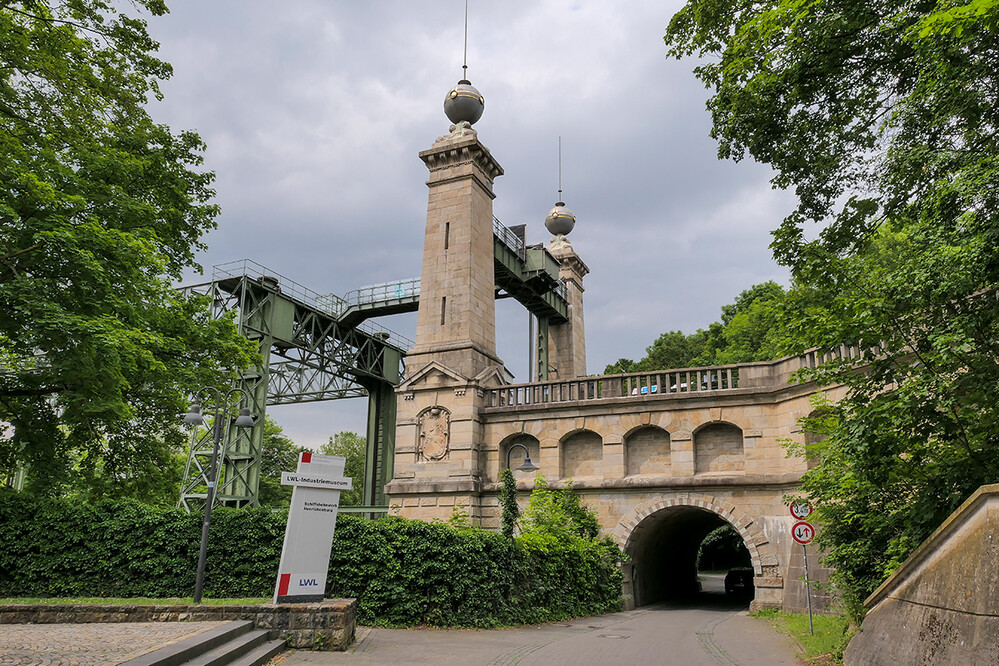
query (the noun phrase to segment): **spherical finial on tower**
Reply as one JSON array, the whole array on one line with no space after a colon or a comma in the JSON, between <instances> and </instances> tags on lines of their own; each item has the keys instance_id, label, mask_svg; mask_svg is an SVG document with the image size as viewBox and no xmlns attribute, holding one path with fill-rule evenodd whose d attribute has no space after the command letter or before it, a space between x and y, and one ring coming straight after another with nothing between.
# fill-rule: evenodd
<instances>
[{"instance_id":1,"label":"spherical finial on tower","mask_svg":"<svg viewBox=\"0 0 999 666\"><path fill-rule=\"evenodd\" d=\"M456 125L463 121L473 124L481 118L484 110L484 98L474 86L466 79L461 79L450 91L447 95L444 102L444 111L449 120Z\"/></svg>"},{"instance_id":2,"label":"spherical finial on tower","mask_svg":"<svg viewBox=\"0 0 999 666\"><path fill-rule=\"evenodd\" d=\"M558 190L559 199L555 205L548 214L545 221L545 225L549 232L556 236L564 236L570 233L574 227L576 219L574 214L565 204L562 200L561 136L559 136L558 143L558 179L559 183Z\"/></svg>"},{"instance_id":3,"label":"spherical finial on tower","mask_svg":"<svg viewBox=\"0 0 999 666\"><path fill-rule=\"evenodd\" d=\"M562 201L558 201L548 214L545 221L545 225L549 232L556 236L563 236L568 234L573 230L576 219L574 214Z\"/></svg>"}]
</instances>

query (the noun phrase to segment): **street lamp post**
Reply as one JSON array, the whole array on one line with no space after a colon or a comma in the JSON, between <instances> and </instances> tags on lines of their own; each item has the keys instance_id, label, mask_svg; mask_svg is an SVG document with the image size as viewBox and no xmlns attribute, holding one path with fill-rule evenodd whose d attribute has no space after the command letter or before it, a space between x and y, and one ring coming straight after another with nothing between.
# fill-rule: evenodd
<instances>
[{"instance_id":1,"label":"street lamp post","mask_svg":"<svg viewBox=\"0 0 999 666\"><path fill-rule=\"evenodd\" d=\"M205 423L198 400L202 392L208 391L215 393L215 408L213 420L213 449L208 480L208 484L197 572L196 584L193 603L198 604L201 600L204 582L210 521L217 482L217 472L219 447L224 433L224 419L228 418L230 397L238 392L245 396L245 392L235 387L224 394L214 387L206 386L194 393L194 402L183 420L185 424L196 426ZM249 409L244 407L233 423L236 427L253 427L254 419Z\"/></svg>"},{"instance_id":2,"label":"street lamp post","mask_svg":"<svg viewBox=\"0 0 999 666\"><path fill-rule=\"evenodd\" d=\"M513 450L518 447L523 449L525 454L525 461L518 467L518 471L523 471L530 472L539 470L540 468L531 461L530 454L527 446L521 443L514 443L508 447L506 463L507 468L511 468L511 455Z\"/></svg>"}]
</instances>

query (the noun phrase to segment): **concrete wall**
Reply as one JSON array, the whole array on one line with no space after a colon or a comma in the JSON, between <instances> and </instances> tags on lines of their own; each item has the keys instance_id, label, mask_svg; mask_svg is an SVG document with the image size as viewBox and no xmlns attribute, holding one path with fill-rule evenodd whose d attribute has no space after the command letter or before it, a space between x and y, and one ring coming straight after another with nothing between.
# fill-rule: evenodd
<instances>
[{"instance_id":1,"label":"concrete wall","mask_svg":"<svg viewBox=\"0 0 999 666\"><path fill-rule=\"evenodd\" d=\"M852 640L845 654L844 663L851 665L912 664L999 664L999 483L982 487L970 498L932 535L903 564L865 603L868 611L861 630Z\"/></svg>"}]
</instances>

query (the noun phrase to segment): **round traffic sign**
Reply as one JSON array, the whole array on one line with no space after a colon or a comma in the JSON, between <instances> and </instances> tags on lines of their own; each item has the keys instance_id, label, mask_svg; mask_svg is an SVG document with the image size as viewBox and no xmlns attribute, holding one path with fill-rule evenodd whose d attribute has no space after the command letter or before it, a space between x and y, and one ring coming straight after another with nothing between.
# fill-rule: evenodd
<instances>
[{"instance_id":1,"label":"round traffic sign","mask_svg":"<svg viewBox=\"0 0 999 666\"><path fill-rule=\"evenodd\" d=\"M813 540L815 533L813 526L809 523L804 521L799 521L792 526L791 533L793 539L798 543L805 546Z\"/></svg>"},{"instance_id":2,"label":"round traffic sign","mask_svg":"<svg viewBox=\"0 0 999 666\"><path fill-rule=\"evenodd\" d=\"M790 503L790 512L793 517L799 520L805 520L813 512L813 508L810 502L804 499L796 499Z\"/></svg>"}]
</instances>

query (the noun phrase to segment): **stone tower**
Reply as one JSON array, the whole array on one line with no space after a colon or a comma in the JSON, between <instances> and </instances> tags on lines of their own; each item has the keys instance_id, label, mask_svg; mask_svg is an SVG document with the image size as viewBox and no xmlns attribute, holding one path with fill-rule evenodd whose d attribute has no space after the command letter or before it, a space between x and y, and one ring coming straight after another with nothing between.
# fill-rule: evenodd
<instances>
[{"instance_id":1,"label":"stone tower","mask_svg":"<svg viewBox=\"0 0 999 666\"><path fill-rule=\"evenodd\" d=\"M566 286L566 294L569 306L569 322L551 326L549 330L549 355L552 366L556 370L552 379L571 379L586 376L586 362L585 335L583 311L583 278L589 273L589 269L580 258L564 235L557 235L551 239L548 249L559 263L559 278Z\"/></svg>"},{"instance_id":2,"label":"stone tower","mask_svg":"<svg viewBox=\"0 0 999 666\"><path fill-rule=\"evenodd\" d=\"M495 283L493 269L493 180L504 172L485 146L480 143L474 129L458 125L450 134L438 138L431 148L419 154L429 170L429 190L416 340L416 345L408 355L408 365L419 367L431 361L437 361L467 377L472 377L488 367L503 364L496 355L495 324Z\"/></svg>"},{"instance_id":3,"label":"stone tower","mask_svg":"<svg viewBox=\"0 0 999 666\"><path fill-rule=\"evenodd\" d=\"M495 322L494 236L492 207L494 179L504 172L470 126L482 115L483 99L466 79L452 89L445 100L445 111L453 123L451 130L419 155L429 169L428 201L416 340L416 345L407 356L407 377L397 390L398 404L394 477L386 488L392 514L447 519L458 505L476 522L480 516L482 426L480 416L486 389L503 384L503 365L496 353Z\"/></svg>"}]
</instances>

